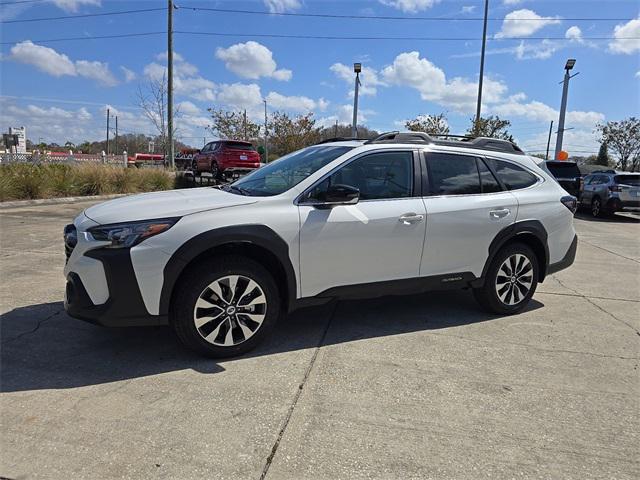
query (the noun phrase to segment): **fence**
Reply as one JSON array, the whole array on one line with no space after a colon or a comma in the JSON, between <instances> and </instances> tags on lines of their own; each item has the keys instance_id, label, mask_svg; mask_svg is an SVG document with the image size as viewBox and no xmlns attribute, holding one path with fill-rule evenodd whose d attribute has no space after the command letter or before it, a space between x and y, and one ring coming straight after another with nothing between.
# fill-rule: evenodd
<instances>
[{"instance_id":1,"label":"fence","mask_svg":"<svg viewBox=\"0 0 640 480\"><path fill-rule=\"evenodd\" d=\"M42 153L34 152L32 153L0 153L0 164L21 163L44 164L60 163L67 164L78 164L95 163L124 166L128 166L127 157L127 152L119 155L93 154L79 154L71 152L67 154L63 153Z\"/></svg>"}]
</instances>

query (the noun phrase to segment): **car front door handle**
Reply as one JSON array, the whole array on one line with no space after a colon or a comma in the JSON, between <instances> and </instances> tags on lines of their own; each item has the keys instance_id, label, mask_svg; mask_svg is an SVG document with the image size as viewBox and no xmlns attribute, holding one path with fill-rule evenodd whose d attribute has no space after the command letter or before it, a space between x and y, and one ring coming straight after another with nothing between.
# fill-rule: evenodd
<instances>
[{"instance_id":1,"label":"car front door handle","mask_svg":"<svg viewBox=\"0 0 640 480\"><path fill-rule=\"evenodd\" d=\"M401 216L400 216L398 220L402 223L406 225L408 225L422 221L424 219L424 215L420 214L412 213L408 213Z\"/></svg>"},{"instance_id":2,"label":"car front door handle","mask_svg":"<svg viewBox=\"0 0 640 480\"><path fill-rule=\"evenodd\" d=\"M506 208L502 208L504 209L490 210L489 214L492 219L500 219L505 217L509 215L510 213L510 209Z\"/></svg>"}]
</instances>

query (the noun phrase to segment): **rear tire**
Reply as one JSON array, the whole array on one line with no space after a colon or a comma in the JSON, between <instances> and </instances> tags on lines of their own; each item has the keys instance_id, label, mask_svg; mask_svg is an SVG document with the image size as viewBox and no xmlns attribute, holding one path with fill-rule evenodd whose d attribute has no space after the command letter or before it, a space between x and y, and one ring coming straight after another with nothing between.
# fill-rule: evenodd
<instances>
[{"instance_id":1,"label":"rear tire","mask_svg":"<svg viewBox=\"0 0 640 480\"><path fill-rule=\"evenodd\" d=\"M189 271L174 297L171 313L171 323L178 337L186 347L205 356L216 358L238 356L253 349L266 338L277 321L281 311L279 293L276 283L270 273L260 264L246 257L231 255L213 259L196 266Z\"/></svg>"},{"instance_id":2,"label":"rear tire","mask_svg":"<svg viewBox=\"0 0 640 480\"><path fill-rule=\"evenodd\" d=\"M599 218L603 216L602 204L600 198L598 197L594 197L591 203L591 213L592 217L597 218Z\"/></svg>"},{"instance_id":3,"label":"rear tire","mask_svg":"<svg viewBox=\"0 0 640 480\"><path fill-rule=\"evenodd\" d=\"M212 176L215 180L221 180L222 176L219 168L217 162L213 161L211 164L211 169L210 169Z\"/></svg>"},{"instance_id":4,"label":"rear tire","mask_svg":"<svg viewBox=\"0 0 640 480\"><path fill-rule=\"evenodd\" d=\"M524 309L535 292L537 285L539 268L537 258L535 254L530 247L522 243L513 243L505 247L498 252L492 261L487 272L483 286L472 291L476 300L487 312L505 315L518 313Z\"/></svg>"}]
</instances>

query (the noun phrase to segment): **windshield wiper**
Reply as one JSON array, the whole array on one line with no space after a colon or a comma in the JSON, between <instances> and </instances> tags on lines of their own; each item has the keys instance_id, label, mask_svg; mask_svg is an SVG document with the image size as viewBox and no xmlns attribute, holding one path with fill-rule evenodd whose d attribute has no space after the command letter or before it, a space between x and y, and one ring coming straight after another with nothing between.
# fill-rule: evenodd
<instances>
[{"instance_id":1,"label":"windshield wiper","mask_svg":"<svg viewBox=\"0 0 640 480\"><path fill-rule=\"evenodd\" d=\"M224 188L229 191L233 191L245 196L249 196L250 194L251 193L247 190L240 187L238 187L234 185L228 185Z\"/></svg>"}]
</instances>

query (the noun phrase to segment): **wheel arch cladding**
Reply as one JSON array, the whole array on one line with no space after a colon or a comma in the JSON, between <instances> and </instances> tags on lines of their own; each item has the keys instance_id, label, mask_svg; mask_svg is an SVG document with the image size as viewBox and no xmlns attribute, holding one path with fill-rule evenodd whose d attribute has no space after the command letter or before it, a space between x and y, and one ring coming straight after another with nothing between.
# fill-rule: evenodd
<instances>
[{"instance_id":1,"label":"wheel arch cladding","mask_svg":"<svg viewBox=\"0 0 640 480\"><path fill-rule=\"evenodd\" d=\"M191 265L198 264L201 260L218 255L231 254L244 255L264 265L273 276L282 295L282 303L285 308L296 299L296 276L289 255L289 249L287 243L276 233L268 227L261 225L244 225L238 226L224 227L204 232L192 238L183 244L171 257L164 269L164 278L160 301L160 315L168 315L175 288L181 277Z\"/></svg>"},{"instance_id":2,"label":"wheel arch cladding","mask_svg":"<svg viewBox=\"0 0 640 480\"><path fill-rule=\"evenodd\" d=\"M490 245L488 257L482 272L482 279L484 279L491 263L498 252L507 245L516 242L520 242L525 244L531 248L537 257L539 270L538 281L542 283L546 275L549 259L549 255L547 239L547 232L542 223L536 220L526 220L528 221L517 222L505 228L498 233Z\"/></svg>"}]
</instances>

